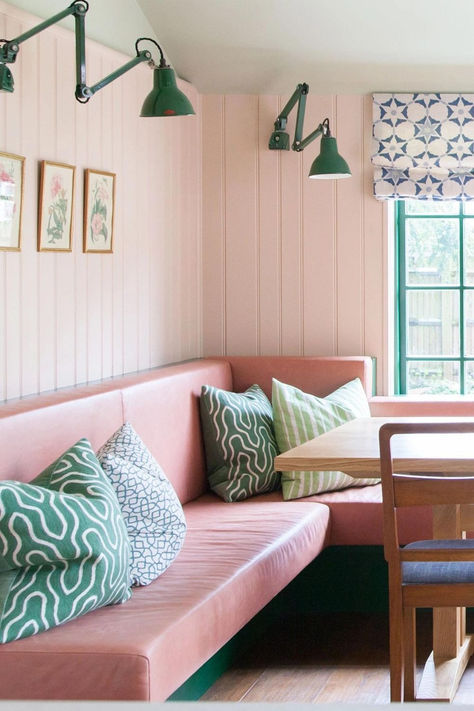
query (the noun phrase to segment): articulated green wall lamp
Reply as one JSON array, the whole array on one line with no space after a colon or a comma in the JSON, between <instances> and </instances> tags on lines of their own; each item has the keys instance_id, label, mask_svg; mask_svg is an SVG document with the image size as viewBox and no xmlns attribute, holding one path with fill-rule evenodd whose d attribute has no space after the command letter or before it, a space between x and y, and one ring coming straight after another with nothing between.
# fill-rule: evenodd
<instances>
[{"instance_id":1,"label":"articulated green wall lamp","mask_svg":"<svg viewBox=\"0 0 474 711\"><path fill-rule=\"evenodd\" d=\"M269 150L289 150L289 135L285 131L289 113L298 101L298 106L295 133L292 149L299 152L321 135L321 146L320 153L313 162L309 174L309 178L330 179L346 178L351 176L351 172L347 163L338 152L336 140L331 134L329 126L329 119L327 118L311 133L304 140L302 137L306 100L309 88L307 83L298 84L295 91L275 121L274 129L269 141Z\"/></svg>"},{"instance_id":2,"label":"articulated green wall lamp","mask_svg":"<svg viewBox=\"0 0 474 711\"><path fill-rule=\"evenodd\" d=\"M68 16L73 15L75 19L76 63L76 86L75 95L78 102L85 103L98 91L140 63L147 62L154 71L154 87L146 98L140 115L146 117L156 117L189 115L195 113L189 99L177 88L174 70L166 63L161 47L152 38L139 38L135 44L136 57L92 86L88 86L86 82L85 49L85 16L89 8L88 0L75 0L66 9L12 40L1 40L0 55L0 91L13 92L14 88L13 76L7 64L15 62L20 44ZM146 40L155 44L160 53L159 65L156 65L149 50L139 50L139 43Z\"/></svg>"}]
</instances>

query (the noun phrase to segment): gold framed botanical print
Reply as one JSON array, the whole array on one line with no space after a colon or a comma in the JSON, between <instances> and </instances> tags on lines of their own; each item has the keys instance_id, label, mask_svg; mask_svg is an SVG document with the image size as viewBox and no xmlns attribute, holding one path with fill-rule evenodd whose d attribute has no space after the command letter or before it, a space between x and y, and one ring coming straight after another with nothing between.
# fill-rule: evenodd
<instances>
[{"instance_id":1,"label":"gold framed botanical print","mask_svg":"<svg viewBox=\"0 0 474 711\"><path fill-rule=\"evenodd\" d=\"M40 175L39 211L38 218L38 251L72 251L72 232L74 197L75 167L70 165L46 161L42 161Z\"/></svg>"},{"instance_id":2,"label":"gold framed botanical print","mask_svg":"<svg viewBox=\"0 0 474 711\"><path fill-rule=\"evenodd\" d=\"M114 211L115 189L115 174L86 168L85 172L84 201L84 219L83 252L112 253L113 247Z\"/></svg>"},{"instance_id":3,"label":"gold framed botanical print","mask_svg":"<svg viewBox=\"0 0 474 711\"><path fill-rule=\"evenodd\" d=\"M25 158L18 155L0 152L0 250L20 251L21 245L22 205L23 200L24 168Z\"/></svg>"}]
</instances>

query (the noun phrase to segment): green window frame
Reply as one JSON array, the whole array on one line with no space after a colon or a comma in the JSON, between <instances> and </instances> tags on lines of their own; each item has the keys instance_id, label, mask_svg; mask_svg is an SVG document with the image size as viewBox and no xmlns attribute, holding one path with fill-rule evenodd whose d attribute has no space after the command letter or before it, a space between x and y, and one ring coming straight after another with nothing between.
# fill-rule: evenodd
<instances>
[{"instance_id":1,"label":"green window frame","mask_svg":"<svg viewBox=\"0 0 474 711\"><path fill-rule=\"evenodd\" d=\"M470 203L468 209L462 201L457 202L457 213L453 212L453 203L449 203L450 209L445 212L440 212L442 203L437 204L435 212L407 212L405 200L398 200L395 209L395 267L396 271L395 364L395 392L399 394L417 392L416 388L410 388L408 370L411 364L419 362L421 370L431 362L435 370L441 364L454 363L453 373L458 368L458 390L450 389L449 393L474 394L474 351L466 353L465 317L467 294L474 293L474 280L471 276L472 283L466 283L467 275L465 268L465 237L467 221L471 222L470 228L474 227L474 211ZM409 220L456 220L458 224L458 258L459 279L457 283L423 284L409 283L407 267L407 226ZM432 291L454 292L453 300L457 302L457 317L458 329L456 348L457 354L442 353L432 354L428 353L412 354L408 352L409 334L408 301L412 292ZM432 392L441 394L448 391L434 387ZM427 375L425 392L430 392L429 378ZM420 375L421 382L424 376Z\"/></svg>"}]
</instances>

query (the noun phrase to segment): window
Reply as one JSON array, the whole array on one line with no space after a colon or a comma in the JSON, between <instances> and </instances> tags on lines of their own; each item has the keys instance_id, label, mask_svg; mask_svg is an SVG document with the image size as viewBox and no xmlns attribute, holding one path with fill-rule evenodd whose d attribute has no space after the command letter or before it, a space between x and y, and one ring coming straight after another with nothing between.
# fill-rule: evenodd
<instances>
[{"instance_id":1,"label":"window","mask_svg":"<svg viewBox=\"0 0 474 711\"><path fill-rule=\"evenodd\" d=\"M397 202L396 215L398 284L398 381L400 393L439 394L474 394L474 201L461 202L404 200Z\"/></svg>"}]
</instances>

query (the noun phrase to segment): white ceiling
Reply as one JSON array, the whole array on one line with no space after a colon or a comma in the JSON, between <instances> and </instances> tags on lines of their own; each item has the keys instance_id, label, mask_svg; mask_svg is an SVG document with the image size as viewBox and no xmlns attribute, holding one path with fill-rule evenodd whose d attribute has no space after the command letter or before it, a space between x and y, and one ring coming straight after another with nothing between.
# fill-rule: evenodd
<instances>
[{"instance_id":1,"label":"white ceiling","mask_svg":"<svg viewBox=\"0 0 474 711\"><path fill-rule=\"evenodd\" d=\"M307 81L312 93L369 93L373 91L457 91L474 92L474 0L137 0L163 46L169 60L180 76L188 80L202 93L240 93L287 94L298 82Z\"/></svg>"}]
</instances>

